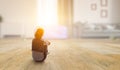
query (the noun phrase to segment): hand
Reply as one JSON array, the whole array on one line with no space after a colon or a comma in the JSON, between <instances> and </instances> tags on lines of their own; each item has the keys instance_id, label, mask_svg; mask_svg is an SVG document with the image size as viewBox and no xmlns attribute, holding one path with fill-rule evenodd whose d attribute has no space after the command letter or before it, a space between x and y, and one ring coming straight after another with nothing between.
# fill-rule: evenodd
<instances>
[{"instance_id":1,"label":"hand","mask_svg":"<svg viewBox=\"0 0 120 70\"><path fill-rule=\"evenodd\" d=\"M44 45L50 45L50 42L46 40L44 41Z\"/></svg>"},{"instance_id":2,"label":"hand","mask_svg":"<svg viewBox=\"0 0 120 70\"><path fill-rule=\"evenodd\" d=\"M47 43L45 44L50 45L50 42L48 41L45 42Z\"/></svg>"}]
</instances>

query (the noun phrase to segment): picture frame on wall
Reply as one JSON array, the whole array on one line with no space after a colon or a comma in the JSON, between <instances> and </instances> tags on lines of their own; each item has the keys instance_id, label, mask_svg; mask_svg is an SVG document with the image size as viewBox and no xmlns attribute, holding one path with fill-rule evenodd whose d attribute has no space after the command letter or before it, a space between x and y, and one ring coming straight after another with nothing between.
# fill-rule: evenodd
<instances>
[{"instance_id":1,"label":"picture frame on wall","mask_svg":"<svg viewBox=\"0 0 120 70\"><path fill-rule=\"evenodd\" d=\"M100 0L101 6L103 7L107 7L108 3L108 0Z\"/></svg>"},{"instance_id":2,"label":"picture frame on wall","mask_svg":"<svg viewBox=\"0 0 120 70\"><path fill-rule=\"evenodd\" d=\"M108 11L106 9L102 9L100 14L101 18L107 18L108 16Z\"/></svg>"},{"instance_id":3,"label":"picture frame on wall","mask_svg":"<svg viewBox=\"0 0 120 70\"><path fill-rule=\"evenodd\" d=\"M91 9L92 11L96 11L97 9L97 4L96 3L92 3L91 5Z\"/></svg>"}]
</instances>

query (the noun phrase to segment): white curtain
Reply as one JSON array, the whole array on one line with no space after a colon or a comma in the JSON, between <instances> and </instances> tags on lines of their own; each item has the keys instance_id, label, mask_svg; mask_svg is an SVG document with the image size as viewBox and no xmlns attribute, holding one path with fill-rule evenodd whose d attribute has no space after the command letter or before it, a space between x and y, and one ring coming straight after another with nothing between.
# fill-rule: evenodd
<instances>
[{"instance_id":1,"label":"white curtain","mask_svg":"<svg viewBox=\"0 0 120 70\"><path fill-rule=\"evenodd\" d=\"M70 39L73 35L73 26L72 28L73 24L73 0L58 0L58 20L59 24L63 25L67 27L67 34Z\"/></svg>"}]
</instances>

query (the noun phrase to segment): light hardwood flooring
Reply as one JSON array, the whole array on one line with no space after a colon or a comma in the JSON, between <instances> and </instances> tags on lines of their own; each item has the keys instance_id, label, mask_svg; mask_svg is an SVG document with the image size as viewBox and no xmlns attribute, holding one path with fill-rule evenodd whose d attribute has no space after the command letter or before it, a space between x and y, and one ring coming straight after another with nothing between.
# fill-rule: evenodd
<instances>
[{"instance_id":1,"label":"light hardwood flooring","mask_svg":"<svg viewBox=\"0 0 120 70\"><path fill-rule=\"evenodd\" d=\"M48 56L45 61L41 63L37 62L34 62L31 55L31 39L1 39L0 42L0 70L120 70L120 40L114 40L92 39L94 40L86 39L82 39L78 40L74 39L62 40L50 40L51 44L48 49L49 49L49 53Z\"/></svg>"}]
</instances>

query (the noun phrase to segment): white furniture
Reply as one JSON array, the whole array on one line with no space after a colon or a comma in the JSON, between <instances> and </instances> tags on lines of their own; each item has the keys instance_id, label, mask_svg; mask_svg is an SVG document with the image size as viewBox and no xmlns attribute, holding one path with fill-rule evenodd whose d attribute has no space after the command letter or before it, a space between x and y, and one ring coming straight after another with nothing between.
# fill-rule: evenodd
<instances>
[{"instance_id":1,"label":"white furniture","mask_svg":"<svg viewBox=\"0 0 120 70\"><path fill-rule=\"evenodd\" d=\"M120 24L99 24L101 23L97 24L81 24L77 23L79 24L75 24L73 30L74 28L74 37L81 38L112 38L110 37L114 38L112 37L116 38L120 38Z\"/></svg>"},{"instance_id":2,"label":"white furniture","mask_svg":"<svg viewBox=\"0 0 120 70\"><path fill-rule=\"evenodd\" d=\"M5 37L21 37L23 34L23 28L22 24L12 23L2 23L1 26L1 34L2 38Z\"/></svg>"}]
</instances>

